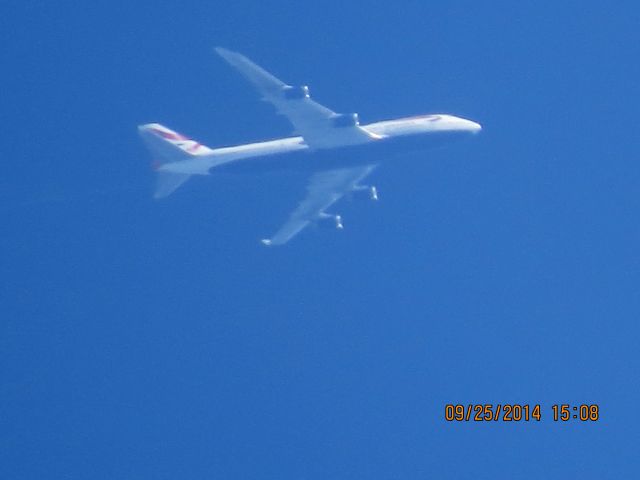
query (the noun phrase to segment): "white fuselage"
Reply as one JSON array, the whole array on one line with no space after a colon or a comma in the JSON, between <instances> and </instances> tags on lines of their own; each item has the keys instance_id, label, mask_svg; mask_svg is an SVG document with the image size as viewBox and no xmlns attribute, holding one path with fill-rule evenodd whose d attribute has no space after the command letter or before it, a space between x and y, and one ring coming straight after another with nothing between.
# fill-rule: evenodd
<instances>
[{"instance_id":1,"label":"white fuselage","mask_svg":"<svg viewBox=\"0 0 640 480\"><path fill-rule=\"evenodd\" d=\"M357 155L349 155L348 159L336 154L339 150L350 152L353 148L373 148L377 150L386 146L394 150L398 149L398 145L405 145L422 148L440 144L447 140L477 133L482 129L479 124L469 120L445 114L426 115L383 121L359 126L372 135L357 145L340 143L340 140L321 149L311 149L301 136L290 137L273 140L227 147L217 148L178 162L165 163L157 170L175 173L194 175L206 175L213 169L232 170L236 167L257 166L264 168L309 168L313 163L314 167L325 165L332 159L341 163L363 163L371 160ZM316 162L310 161L315 156Z\"/></svg>"}]
</instances>

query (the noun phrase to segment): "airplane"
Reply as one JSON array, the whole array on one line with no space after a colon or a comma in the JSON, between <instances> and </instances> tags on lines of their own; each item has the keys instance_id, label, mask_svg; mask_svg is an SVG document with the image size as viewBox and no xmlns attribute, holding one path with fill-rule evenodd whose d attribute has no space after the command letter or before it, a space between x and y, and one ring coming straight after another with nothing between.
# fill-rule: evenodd
<instances>
[{"instance_id":1,"label":"airplane","mask_svg":"<svg viewBox=\"0 0 640 480\"><path fill-rule=\"evenodd\" d=\"M331 223L338 229L343 229L342 216L328 213L327 209L347 194L364 194L372 200L378 200L377 188L360 183L378 167L379 159L417 149L421 150L456 139L471 136L481 131L481 125L470 120L446 114L428 114L388 120L362 125L356 113L337 113L313 100L308 86L292 86L283 82L240 53L217 47L217 54L254 86L264 101L272 104L278 113L285 116L295 129L294 136L266 141L212 149L155 122L138 126L139 133L155 159L153 164L157 177L155 199L167 197L194 175L208 175L210 171L249 172L287 168L311 172L306 198L299 203L282 227L269 238L260 240L264 246L284 245L311 224Z\"/></svg>"}]
</instances>

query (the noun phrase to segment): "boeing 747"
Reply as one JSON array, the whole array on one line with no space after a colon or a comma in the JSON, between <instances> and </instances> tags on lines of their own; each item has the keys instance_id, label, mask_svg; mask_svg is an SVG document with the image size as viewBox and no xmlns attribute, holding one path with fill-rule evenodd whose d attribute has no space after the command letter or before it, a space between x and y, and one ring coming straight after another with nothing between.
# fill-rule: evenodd
<instances>
[{"instance_id":1,"label":"boeing 747","mask_svg":"<svg viewBox=\"0 0 640 480\"><path fill-rule=\"evenodd\" d=\"M217 47L216 52L254 86L265 101L271 103L277 111L288 119L295 129L295 136L273 140L212 149L157 123L139 125L139 133L154 156L157 181L154 198L167 197L193 175L207 175L212 171L252 171L283 168L302 169L311 172L306 197L291 214L283 226L271 237L260 241L267 246L283 245L312 223L332 222L338 230L343 228L341 215L328 213L327 209L348 193L363 193L373 200L378 200L377 188L360 183L379 165L379 160L371 161L371 155L377 159L410 149L424 149L452 140L476 134L482 129L479 124L470 120L446 114L429 114L383 121L361 125L357 113L337 113L313 100L308 86L292 86L283 82L241 54Z\"/></svg>"}]
</instances>

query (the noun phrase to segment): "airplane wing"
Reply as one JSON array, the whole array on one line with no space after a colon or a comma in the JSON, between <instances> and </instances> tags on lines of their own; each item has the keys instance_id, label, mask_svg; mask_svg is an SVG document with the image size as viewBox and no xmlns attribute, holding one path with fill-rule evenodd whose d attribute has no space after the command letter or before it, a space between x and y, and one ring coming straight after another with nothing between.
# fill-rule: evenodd
<instances>
[{"instance_id":1,"label":"airplane wing","mask_svg":"<svg viewBox=\"0 0 640 480\"><path fill-rule=\"evenodd\" d=\"M287 222L269 239L263 239L262 243L269 246L285 244L310 224L320 220L333 219L337 228L342 228L340 215L329 215L324 211L348 192L367 188L358 183L372 172L377 165L362 166L324 171L314 174L310 179L307 189L307 196L291 214ZM374 188L372 191L372 198L377 198Z\"/></svg>"},{"instance_id":2,"label":"airplane wing","mask_svg":"<svg viewBox=\"0 0 640 480\"><path fill-rule=\"evenodd\" d=\"M259 92L264 100L272 104L280 114L285 115L296 130L311 148L328 148L366 143L381 137L360 127L357 114L339 114L311 99L308 86L294 87L286 84L241 54L217 46L216 52L252 84Z\"/></svg>"}]
</instances>

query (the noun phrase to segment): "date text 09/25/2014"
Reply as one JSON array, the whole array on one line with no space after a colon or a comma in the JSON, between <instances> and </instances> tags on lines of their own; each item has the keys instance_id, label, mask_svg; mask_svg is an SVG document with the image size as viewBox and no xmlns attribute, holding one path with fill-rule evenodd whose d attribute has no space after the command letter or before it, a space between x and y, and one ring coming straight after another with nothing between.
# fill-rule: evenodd
<instances>
[{"instance_id":1,"label":"date text 09/25/2014","mask_svg":"<svg viewBox=\"0 0 640 480\"><path fill-rule=\"evenodd\" d=\"M544 416L541 404L445 404L445 420L451 422L498 422L541 421ZM594 422L600 420L600 409L598 404L582 404L578 405L564 404L553 404L550 410L552 421L570 422L568 421Z\"/></svg>"}]
</instances>

